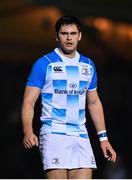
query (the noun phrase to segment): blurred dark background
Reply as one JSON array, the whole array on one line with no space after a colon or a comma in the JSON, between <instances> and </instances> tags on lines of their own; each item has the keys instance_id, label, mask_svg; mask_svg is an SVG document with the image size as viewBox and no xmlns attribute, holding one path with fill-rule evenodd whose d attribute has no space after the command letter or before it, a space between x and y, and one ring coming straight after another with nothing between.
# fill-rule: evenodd
<instances>
[{"instance_id":1,"label":"blurred dark background","mask_svg":"<svg viewBox=\"0 0 132 180\"><path fill-rule=\"evenodd\" d=\"M36 148L29 150L24 149L22 142L23 137L20 113L24 89L27 77L32 65L38 58L56 47L54 25L58 17L65 14L76 15L80 18L83 24L83 38L79 45L79 51L93 59L96 65L98 76L98 90L104 109L108 134L110 141L117 153L117 160L115 164L108 162L104 159L100 150L98 139L95 130L91 121L87 121L87 127L89 130L98 168L94 173L94 178L119 179L132 178L132 168L131 166L132 158L131 154L132 150L131 138L132 140L132 110L131 106L132 94L132 79L131 81L132 73L132 1L130 0L83 0L69 0L65 1L59 0L2 0L0 3L0 80L1 84L0 93L0 135L1 139L0 148L1 163L0 178L31 178L35 179L44 178L38 149ZM34 130L38 135L40 124L39 120L40 108L40 100L38 100L35 110L34 125ZM89 115L87 112L87 117L89 120Z\"/></svg>"}]
</instances>

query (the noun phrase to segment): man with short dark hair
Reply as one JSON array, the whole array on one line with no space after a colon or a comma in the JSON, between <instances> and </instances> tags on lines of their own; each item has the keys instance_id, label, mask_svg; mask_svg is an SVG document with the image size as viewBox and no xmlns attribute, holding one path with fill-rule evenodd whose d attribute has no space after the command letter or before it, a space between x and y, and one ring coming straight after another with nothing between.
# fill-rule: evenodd
<instances>
[{"instance_id":1,"label":"man with short dark hair","mask_svg":"<svg viewBox=\"0 0 132 180\"><path fill-rule=\"evenodd\" d=\"M116 158L116 154L108 140L106 130L102 105L97 92L97 78L95 66L91 59L81 54L77 50L77 46L82 37L81 24L78 18L73 16L62 16L57 21L55 26L56 34L57 48L53 51L43 56L35 62L29 75L26 86L22 108L22 117L24 137L23 142L27 149L39 144L43 166L49 179L83 179L92 178L92 169L96 169L96 164L92 148L90 142L88 132L85 125L86 120L85 115L85 103L87 98L89 112L98 134L102 150L105 157L109 160L115 162ZM33 132L32 124L34 113L34 106L40 94L42 99L42 111L40 119L42 123L42 126L40 130L40 141L38 144L38 139Z\"/></svg>"}]
</instances>

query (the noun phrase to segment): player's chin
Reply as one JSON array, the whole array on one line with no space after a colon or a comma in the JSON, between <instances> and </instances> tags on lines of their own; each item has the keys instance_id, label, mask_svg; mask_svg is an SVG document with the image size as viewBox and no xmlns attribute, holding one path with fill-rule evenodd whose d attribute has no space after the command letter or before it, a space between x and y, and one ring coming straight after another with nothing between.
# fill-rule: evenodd
<instances>
[{"instance_id":1,"label":"player's chin","mask_svg":"<svg viewBox=\"0 0 132 180\"><path fill-rule=\"evenodd\" d=\"M71 47L66 47L65 50L66 53L69 54L73 53L75 50L75 48Z\"/></svg>"}]
</instances>

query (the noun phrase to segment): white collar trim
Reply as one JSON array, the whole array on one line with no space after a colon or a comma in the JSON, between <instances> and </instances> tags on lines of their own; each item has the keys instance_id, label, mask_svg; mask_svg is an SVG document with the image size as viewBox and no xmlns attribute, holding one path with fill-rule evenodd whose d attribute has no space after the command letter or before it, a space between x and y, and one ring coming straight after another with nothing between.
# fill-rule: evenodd
<instances>
[{"instance_id":1,"label":"white collar trim","mask_svg":"<svg viewBox=\"0 0 132 180\"><path fill-rule=\"evenodd\" d=\"M54 51L61 57L62 61L70 63L70 62L73 63L78 62L80 57L79 53L76 51L76 54L74 58L69 58L65 56L62 54L61 53L58 48L54 48L56 49Z\"/></svg>"}]
</instances>

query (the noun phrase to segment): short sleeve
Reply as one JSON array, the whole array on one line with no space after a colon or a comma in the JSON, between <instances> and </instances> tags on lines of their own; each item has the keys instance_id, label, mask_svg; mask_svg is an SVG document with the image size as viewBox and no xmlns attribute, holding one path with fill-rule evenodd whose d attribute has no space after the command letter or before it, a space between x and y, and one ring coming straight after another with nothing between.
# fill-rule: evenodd
<instances>
[{"instance_id":1,"label":"short sleeve","mask_svg":"<svg viewBox=\"0 0 132 180\"><path fill-rule=\"evenodd\" d=\"M34 63L34 66L33 64L32 68L28 77L28 79L26 85L27 86L32 86L37 87L42 89L45 83L46 73L47 68L48 64L47 60L45 60L47 59L43 57L39 59Z\"/></svg>"},{"instance_id":2,"label":"short sleeve","mask_svg":"<svg viewBox=\"0 0 132 180\"><path fill-rule=\"evenodd\" d=\"M90 68L90 72L91 78L92 76L91 82L88 89L90 91L95 90L97 87L97 75L95 66L93 62L94 61L90 61L90 66L91 64Z\"/></svg>"}]
</instances>

